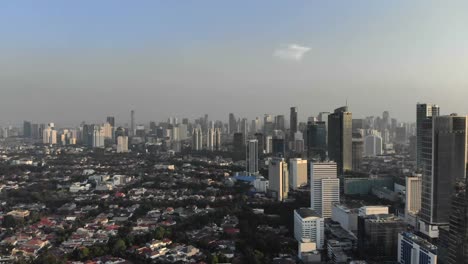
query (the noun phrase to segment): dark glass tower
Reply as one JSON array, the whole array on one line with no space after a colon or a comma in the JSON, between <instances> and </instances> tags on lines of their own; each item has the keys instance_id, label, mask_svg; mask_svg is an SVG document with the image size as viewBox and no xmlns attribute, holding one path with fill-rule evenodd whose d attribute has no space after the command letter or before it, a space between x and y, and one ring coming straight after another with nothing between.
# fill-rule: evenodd
<instances>
[{"instance_id":1,"label":"dark glass tower","mask_svg":"<svg viewBox=\"0 0 468 264\"><path fill-rule=\"evenodd\" d=\"M326 123L320 121L318 122L309 122L307 126L307 153L308 159L318 159L322 161L326 159L327 144L326 143L327 134L326 127Z\"/></svg>"},{"instance_id":2,"label":"dark glass tower","mask_svg":"<svg viewBox=\"0 0 468 264\"><path fill-rule=\"evenodd\" d=\"M335 109L334 113L333 113L328 116L328 151L329 159L335 161L338 167L338 174L342 175L344 171L351 170L352 168L352 113L347 111L349 107L345 106L340 108Z\"/></svg>"},{"instance_id":3,"label":"dark glass tower","mask_svg":"<svg viewBox=\"0 0 468 264\"><path fill-rule=\"evenodd\" d=\"M421 151L422 179L422 190L420 220L421 232L431 237L438 237L438 226L447 226L449 222L451 199L456 182L465 178L466 174L467 146L466 133L467 127L466 116L449 115L451 116L437 116L429 118L422 122L421 131L421 139L422 147Z\"/></svg>"},{"instance_id":4,"label":"dark glass tower","mask_svg":"<svg viewBox=\"0 0 468 264\"><path fill-rule=\"evenodd\" d=\"M419 104L418 102L416 109L417 114L416 119L416 156L417 166L418 168L422 168L421 157L422 153L422 149L423 123L427 118L430 118L434 116L439 116L440 112L440 107L434 104Z\"/></svg>"}]
</instances>

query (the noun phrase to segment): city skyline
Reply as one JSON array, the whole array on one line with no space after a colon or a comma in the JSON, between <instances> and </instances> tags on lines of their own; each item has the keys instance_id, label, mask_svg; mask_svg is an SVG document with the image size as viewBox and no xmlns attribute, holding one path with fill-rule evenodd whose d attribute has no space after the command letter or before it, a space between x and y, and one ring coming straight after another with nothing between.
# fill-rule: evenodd
<instances>
[{"instance_id":1,"label":"city skyline","mask_svg":"<svg viewBox=\"0 0 468 264\"><path fill-rule=\"evenodd\" d=\"M316 2L300 1L292 5L284 2L254 3L249 2L221 3L212 1L183 3L142 1L138 4L85 1L73 4L50 1L38 3L31 1L4 4L0 11L4 40L0 46L2 57L0 75L2 95L0 99L0 123L14 123L22 120L53 121L58 123L100 120L99 113L116 116L118 120L128 119L128 110L135 109L139 120L160 120L172 116L185 116L190 118L207 113L215 119L224 120L225 113L234 112L239 116L251 118L271 111L287 114L289 106L298 106L301 121L313 114L347 103L356 117L387 110L399 120L410 121L414 119L414 103L425 102L451 106L451 111L461 114L468 112L464 99L467 95L466 80L468 36L464 28L468 22L463 10L467 10L468 3L461 1L442 3L435 1L395 1L384 3L369 1L340 2L336 1Z\"/></svg>"}]
</instances>

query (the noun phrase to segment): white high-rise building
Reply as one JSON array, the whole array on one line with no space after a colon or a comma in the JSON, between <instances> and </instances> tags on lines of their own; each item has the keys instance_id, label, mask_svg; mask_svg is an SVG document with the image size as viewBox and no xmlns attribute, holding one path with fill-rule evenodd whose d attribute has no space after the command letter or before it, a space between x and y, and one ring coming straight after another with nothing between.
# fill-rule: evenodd
<instances>
[{"instance_id":1,"label":"white high-rise building","mask_svg":"<svg viewBox=\"0 0 468 264\"><path fill-rule=\"evenodd\" d=\"M247 171L250 174L254 174L252 175L258 174L259 169L258 160L258 140L254 139L247 141L247 146L246 151L247 151L246 155L246 159Z\"/></svg>"},{"instance_id":2,"label":"white high-rise building","mask_svg":"<svg viewBox=\"0 0 468 264\"><path fill-rule=\"evenodd\" d=\"M215 147L215 130L213 128L209 128L208 130L207 139L207 149L211 151L213 151Z\"/></svg>"},{"instance_id":3,"label":"white high-rise building","mask_svg":"<svg viewBox=\"0 0 468 264\"><path fill-rule=\"evenodd\" d=\"M104 138L107 139L113 139L113 129L112 125L108 122L106 122L103 126L104 134Z\"/></svg>"},{"instance_id":4,"label":"white high-rise building","mask_svg":"<svg viewBox=\"0 0 468 264\"><path fill-rule=\"evenodd\" d=\"M294 211L294 235L296 240L300 243L315 243L316 249L323 249L325 236L324 235L324 218L322 217L313 210L308 208L301 208Z\"/></svg>"},{"instance_id":5,"label":"white high-rise building","mask_svg":"<svg viewBox=\"0 0 468 264\"><path fill-rule=\"evenodd\" d=\"M416 174L416 175L409 177L406 178L406 199L405 212L408 212L414 214L420 213L419 212L421 208L421 197L422 179L422 175L420 174Z\"/></svg>"},{"instance_id":6,"label":"white high-rise building","mask_svg":"<svg viewBox=\"0 0 468 264\"><path fill-rule=\"evenodd\" d=\"M198 128L194 128L192 136L192 149L195 150L202 150L203 144L203 135L201 129L202 128L196 127Z\"/></svg>"},{"instance_id":7,"label":"white high-rise building","mask_svg":"<svg viewBox=\"0 0 468 264\"><path fill-rule=\"evenodd\" d=\"M290 187L295 190L302 186L306 185L307 183L307 160L306 160L299 158L293 158L289 160L289 165Z\"/></svg>"},{"instance_id":8,"label":"white high-rise building","mask_svg":"<svg viewBox=\"0 0 468 264\"><path fill-rule=\"evenodd\" d=\"M171 140L174 142L176 142L180 140L179 135L179 127L177 126L173 126L171 130Z\"/></svg>"},{"instance_id":9,"label":"white high-rise building","mask_svg":"<svg viewBox=\"0 0 468 264\"><path fill-rule=\"evenodd\" d=\"M286 163L283 158L273 158L269 164L269 190L273 197L274 197L279 201L284 201L288 196L288 191L289 187L288 180L288 167Z\"/></svg>"},{"instance_id":10,"label":"white high-rise building","mask_svg":"<svg viewBox=\"0 0 468 264\"><path fill-rule=\"evenodd\" d=\"M98 127L100 126L95 126L94 128L92 140L92 147L95 148L99 148L104 147L104 128Z\"/></svg>"},{"instance_id":11,"label":"white high-rise building","mask_svg":"<svg viewBox=\"0 0 468 264\"><path fill-rule=\"evenodd\" d=\"M117 153L124 153L128 152L128 137L126 136L119 136L117 139Z\"/></svg>"},{"instance_id":12,"label":"white high-rise building","mask_svg":"<svg viewBox=\"0 0 468 264\"><path fill-rule=\"evenodd\" d=\"M52 128L51 126L49 126L43 130L43 143L46 144L57 144L57 131L54 129L53 128L53 123L50 124L52 124Z\"/></svg>"},{"instance_id":13,"label":"white high-rise building","mask_svg":"<svg viewBox=\"0 0 468 264\"><path fill-rule=\"evenodd\" d=\"M382 150L382 137L381 137L377 135L367 135L364 139L364 156L368 156L370 157L378 155L382 155L383 151Z\"/></svg>"},{"instance_id":14,"label":"white high-rise building","mask_svg":"<svg viewBox=\"0 0 468 264\"><path fill-rule=\"evenodd\" d=\"M272 136L265 136L265 153L272 153L273 149L273 142L272 144L273 139Z\"/></svg>"},{"instance_id":15,"label":"white high-rise building","mask_svg":"<svg viewBox=\"0 0 468 264\"><path fill-rule=\"evenodd\" d=\"M311 172L311 208L324 218L330 218L332 215L332 208L334 203L339 203L340 199L340 187L339 180L337 177L337 164L334 162L317 162L315 163L311 163L310 174Z\"/></svg>"},{"instance_id":16,"label":"white high-rise building","mask_svg":"<svg viewBox=\"0 0 468 264\"><path fill-rule=\"evenodd\" d=\"M179 140L186 140L188 138L187 135L188 129L186 124L178 124L177 127L178 127L178 131L179 135L178 136Z\"/></svg>"},{"instance_id":17,"label":"white high-rise building","mask_svg":"<svg viewBox=\"0 0 468 264\"><path fill-rule=\"evenodd\" d=\"M221 135L222 133L221 128L216 128L214 132L214 149L219 151L220 149L221 151Z\"/></svg>"}]
</instances>

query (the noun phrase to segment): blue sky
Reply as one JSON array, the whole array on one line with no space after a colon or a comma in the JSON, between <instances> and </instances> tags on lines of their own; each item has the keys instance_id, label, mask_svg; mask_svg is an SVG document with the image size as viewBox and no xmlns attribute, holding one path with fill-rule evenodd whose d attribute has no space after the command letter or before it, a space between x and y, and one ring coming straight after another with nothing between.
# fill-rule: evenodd
<instances>
[{"instance_id":1,"label":"blue sky","mask_svg":"<svg viewBox=\"0 0 468 264\"><path fill-rule=\"evenodd\" d=\"M141 121L166 119L170 115L194 117L208 113L217 119L226 119L229 112L250 118L268 113L287 113L290 105L297 105L302 118L338 107L347 99L356 117L379 114L385 110L403 120L413 120L415 103L425 101L439 103L443 112L468 113L464 99L468 94L466 74L468 67L467 1L182 1L45 1L5 1L0 4L0 57L0 88L3 94L0 98L0 123L17 122L23 119L67 123L103 120L106 115L113 114L124 124L132 107ZM300 57L296 52L292 47L303 48Z\"/></svg>"}]
</instances>

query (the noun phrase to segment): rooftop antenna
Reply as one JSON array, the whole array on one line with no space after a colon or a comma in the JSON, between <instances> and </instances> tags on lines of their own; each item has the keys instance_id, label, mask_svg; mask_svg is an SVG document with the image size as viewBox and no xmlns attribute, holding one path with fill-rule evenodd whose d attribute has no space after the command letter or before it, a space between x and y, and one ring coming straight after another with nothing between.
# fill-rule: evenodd
<instances>
[{"instance_id":1,"label":"rooftop antenna","mask_svg":"<svg viewBox=\"0 0 468 264\"><path fill-rule=\"evenodd\" d=\"M345 106L348 107L347 99L346 97Z\"/></svg>"}]
</instances>

